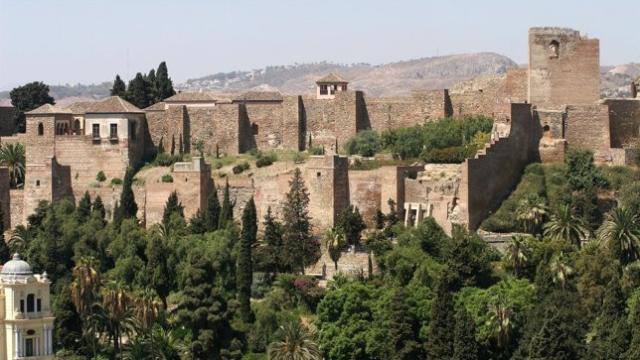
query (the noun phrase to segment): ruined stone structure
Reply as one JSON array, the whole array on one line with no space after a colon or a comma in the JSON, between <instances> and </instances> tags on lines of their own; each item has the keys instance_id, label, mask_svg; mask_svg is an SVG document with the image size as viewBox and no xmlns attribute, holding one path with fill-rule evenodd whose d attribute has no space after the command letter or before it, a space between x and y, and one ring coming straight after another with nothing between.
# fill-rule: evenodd
<instances>
[{"instance_id":1,"label":"ruined stone structure","mask_svg":"<svg viewBox=\"0 0 640 360\"><path fill-rule=\"evenodd\" d=\"M486 215L497 207L515 186L525 165L537 159L546 162L562 161L568 147L592 149L598 162L610 164L629 164L637 160L637 146L640 135L640 99L599 99L599 41L585 37L575 30L559 28L532 28L529 32L529 67L458 84L451 89L415 90L408 97L368 98L364 92L351 89L347 81L335 73L316 80L316 94L298 95L254 91L224 96L205 93L180 93L142 110L117 97L91 103L76 103L67 108L46 105L27 114L27 133L0 139L1 143L20 142L26 145L26 181L23 189L8 189L8 174L0 169L0 201L5 211L5 226L12 227L25 220L41 200L52 201L65 197L77 200L87 190L92 196L101 195L109 212L121 192L120 186L109 184L112 179L123 178L126 168L139 166L146 155L161 147L167 150L174 147L194 156L190 161L150 171L145 183L134 188L140 218L147 226L160 221L165 202L171 192L176 191L189 218L202 207L213 187L213 174L208 164L195 155L238 154L254 149L300 151L321 146L329 156L312 157L303 164L279 162L267 168L252 170L249 175L227 175L238 216L249 197L255 197L259 218L263 217L270 206L278 216L293 170L300 167L311 198L310 214L314 220L314 231L319 234L333 225L340 211L350 204L359 208L366 222L371 224L377 211L390 212L388 200L393 200L399 216L410 226L431 215L448 231L457 223L474 230ZM351 137L364 130L381 131L418 125L452 115L460 116L482 114L496 119L491 143L462 164L427 165L418 167L387 167L366 171L348 171L348 159L334 155ZM108 182L97 182L96 174L102 170ZM173 182L161 182L161 175L171 174Z\"/></svg>"}]
</instances>

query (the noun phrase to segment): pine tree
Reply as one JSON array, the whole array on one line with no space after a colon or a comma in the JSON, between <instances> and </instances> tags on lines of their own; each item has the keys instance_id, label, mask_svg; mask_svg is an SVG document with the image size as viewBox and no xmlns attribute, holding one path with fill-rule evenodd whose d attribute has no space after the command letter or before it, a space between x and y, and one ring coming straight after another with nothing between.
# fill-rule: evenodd
<instances>
[{"instance_id":1,"label":"pine tree","mask_svg":"<svg viewBox=\"0 0 640 360\"><path fill-rule=\"evenodd\" d=\"M199 208L196 213L189 221L189 228L192 233L197 234L203 234L208 231L207 230L205 221L205 217L203 213Z\"/></svg>"},{"instance_id":2,"label":"pine tree","mask_svg":"<svg viewBox=\"0 0 640 360\"><path fill-rule=\"evenodd\" d=\"M84 194L80 201L78 202L78 206L76 209L76 213L81 221L86 219L90 216L92 207L90 195L89 195L88 191L84 193Z\"/></svg>"},{"instance_id":3,"label":"pine tree","mask_svg":"<svg viewBox=\"0 0 640 360\"><path fill-rule=\"evenodd\" d=\"M171 78L169 77L166 62L162 61L159 65L156 74L156 81L157 101L161 101L171 96L175 95L175 90L174 90Z\"/></svg>"},{"instance_id":4,"label":"pine tree","mask_svg":"<svg viewBox=\"0 0 640 360\"><path fill-rule=\"evenodd\" d=\"M283 250L284 262L294 271L298 271L304 274L304 267L313 262L318 256L320 247L318 242L314 240L311 234L311 224L308 210L309 200L309 194L302 178L302 174L299 168L295 168L292 180L289 183L290 189L283 204Z\"/></svg>"},{"instance_id":5,"label":"pine tree","mask_svg":"<svg viewBox=\"0 0 640 360\"><path fill-rule=\"evenodd\" d=\"M4 212L2 209L2 205L0 202L0 264L4 264L6 262L10 260L11 256L9 248L5 240L4 234L5 230L4 217Z\"/></svg>"},{"instance_id":6,"label":"pine tree","mask_svg":"<svg viewBox=\"0 0 640 360\"><path fill-rule=\"evenodd\" d=\"M98 195L94 201L92 207L92 216L96 216L100 218L100 219L104 219L106 214L106 211L102 200L100 196Z\"/></svg>"},{"instance_id":7,"label":"pine tree","mask_svg":"<svg viewBox=\"0 0 640 360\"><path fill-rule=\"evenodd\" d=\"M233 223L233 208L234 206L230 199L230 192L228 179L225 186L222 205L220 213L218 229L225 229L227 225Z\"/></svg>"},{"instance_id":8,"label":"pine tree","mask_svg":"<svg viewBox=\"0 0 640 360\"><path fill-rule=\"evenodd\" d=\"M453 356L453 352L455 328L454 307L450 286L450 280L443 278L438 285L437 290L436 298L432 306L431 313L431 320L429 324L426 347L428 358L439 359L448 359Z\"/></svg>"},{"instance_id":9,"label":"pine tree","mask_svg":"<svg viewBox=\"0 0 640 360\"><path fill-rule=\"evenodd\" d=\"M176 191L173 191L170 195L167 201L164 209L162 222L165 227L169 227L171 218L173 214L176 214L183 218L184 218L184 208L179 201Z\"/></svg>"},{"instance_id":10,"label":"pine tree","mask_svg":"<svg viewBox=\"0 0 640 360\"><path fill-rule=\"evenodd\" d=\"M136 218L138 208L135 199L132 188L134 174L133 169L130 168L126 171L123 183L122 194L121 192L119 211L122 215L120 217L122 220L132 218Z\"/></svg>"},{"instance_id":11,"label":"pine tree","mask_svg":"<svg viewBox=\"0 0 640 360\"><path fill-rule=\"evenodd\" d=\"M360 239L360 234L366 227L364 222L357 207L350 205L342 210L338 217L336 228L340 230L345 236L348 244L355 245L359 243Z\"/></svg>"},{"instance_id":12,"label":"pine tree","mask_svg":"<svg viewBox=\"0 0 640 360\"><path fill-rule=\"evenodd\" d=\"M148 98L149 104L151 105L156 103L159 102L157 94L157 81L156 74L154 69L151 69L146 77L147 84Z\"/></svg>"},{"instance_id":13,"label":"pine tree","mask_svg":"<svg viewBox=\"0 0 640 360\"><path fill-rule=\"evenodd\" d=\"M204 214L204 219L206 231L210 232L214 231L218 229L220 216L221 208L218 198L217 189L214 182L212 191L207 198L207 203Z\"/></svg>"},{"instance_id":14,"label":"pine tree","mask_svg":"<svg viewBox=\"0 0 640 360\"><path fill-rule=\"evenodd\" d=\"M126 86L124 82L120 77L121 76L117 75L113 83L113 85L110 91L110 95L112 96L116 96L125 97L126 95Z\"/></svg>"},{"instance_id":15,"label":"pine tree","mask_svg":"<svg viewBox=\"0 0 640 360\"><path fill-rule=\"evenodd\" d=\"M463 307L456 312L455 321L454 344L453 360L475 360L479 359L479 345L475 338L475 323L473 319L466 309Z\"/></svg>"},{"instance_id":16,"label":"pine tree","mask_svg":"<svg viewBox=\"0 0 640 360\"><path fill-rule=\"evenodd\" d=\"M242 318L245 322L252 322L253 318L250 303L253 268L251 253L253 245L256 241L257 235L257 217L255 204L252 197L247 203L244 209L242 217L242 226L239 251L238 256L237 275L237 282L238 300L240 304L240 310Z\"/></svg>"},{"instance_id":17,"label":"pine tree","mask_svg":"<svg viewBox=\"0 0 640 360\"><path fill-rule=\"evenodd\" d=\"M410 309L406 301L407 297L402 288L398 288L391 300L390 309L390 315L388 333L389 348L388 353L390 359L399 360L405 360L420 359L424 358L423 349L419 340L420 324L414 316L410 313Z\"/></svg>"},{"instance_id":18,"label":"pine tree","mask_svg":"<svg viewBox=\"0 0 640 360\"><path fill-rule=\"evenodd\" d=\"M273 217L271 207L268 207L267 212L264 218L264 228L263 241L264 243L262 255L264 264L264 271L276 274L284 270L282 253L283 249L282 228L281 224L277 222L275 218Z\"/></svg>"},{"instance_id":19,"label":"pine tree","mask_svg":"<svg viewBox=\"0 0 640 360\"><path fill-rule=\"evenodd\" d=\"M127 89L126 96L126 100L130 102L139 108L144 108L149 106L149 99L148 95L149 93L148 82L145 77L141 73L137 73L134 79L130 81Z\"/></svg>"}]
</instances>

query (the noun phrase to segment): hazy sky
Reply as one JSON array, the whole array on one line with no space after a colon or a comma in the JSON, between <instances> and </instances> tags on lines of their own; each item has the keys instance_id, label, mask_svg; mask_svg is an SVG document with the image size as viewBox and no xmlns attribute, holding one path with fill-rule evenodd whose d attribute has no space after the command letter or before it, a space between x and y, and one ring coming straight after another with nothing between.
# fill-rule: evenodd
<instances>
[{"instance_id":1,"label":"hazy sky","mask_svg":"<svg viewBox=\"0 0 640 360\"><path fill-rule=\"evenodd\" d=\"M574 28L601 40L601 65L640 61L640 32L637 27L640 16L640 0L616 1L566 0L507 1L475 0L462 1L342 0L201 1L191 0L112 0L106 1L78 0L0 0L0 91L29 81L41 80L50 84L69 83L90 83L112 80L117 72L127 79L139 71L146 72L163 60L167 61L170 74L176 82L221 71L248 70L266 66L325 60L342 63L365 62L375 64L413 58L469 52L491 51L506 55L520 63L527 62L527 28L533 26L562 26Z\"/></svg>"}]
</instances>

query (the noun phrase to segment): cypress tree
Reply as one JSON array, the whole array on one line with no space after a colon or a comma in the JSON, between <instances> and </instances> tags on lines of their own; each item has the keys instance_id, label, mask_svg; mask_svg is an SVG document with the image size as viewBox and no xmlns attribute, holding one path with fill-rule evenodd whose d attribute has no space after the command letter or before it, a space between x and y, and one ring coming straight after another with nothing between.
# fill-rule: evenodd
<instances>
[{"instance_id":1,"label":"cypress tree","mask_svg":"<svg viewBox=\"0 0 640 360\"><path fill-rule=\"evenodd\" d=\"M453 360L475 360L479 359L479 345L475 338L475 323L472 317L464 307L462 307L456 312L455 321L454 344Z\"/></svg>"},{"instance_id":2,"label":"cypress tree","mask_svg":"<svg viewBox=\"0 0 640 360\"><path fill-rule=\"evenodd\" d=\"M171 96L175 95L175 90L174 90L171 78L169 77L166 62L162 61L159 65L156 74L156 81L157 101L161 101Z\"/></svg>"},{"instance_id":3,"label":"cypress tree","mask_svg":"<svg viewBox=\"0 0 640 360\"><path fill-rule=\"evenodd\" d=\"M163 154L165 151L163 143L164 138L163 135L160 139L158 146L158 154Z\"/></svg>"},{"instance_id":4,"label":"cypress tree","mask_svg":"<svg viewBox=\"0 0 640 360\"><path fill-rule=\"evenodd\" d=\"M162 222L166 228L170 225L170 221L173 214L178 214L179 216L184 218L184 208L179 201L176 191L173 191L170 195L166 203L163 214L163 218Z\"/></svg>"},{"instance_id":5,"label":"cypress tree","mask_svg":"<svg viewBox=\"0 0 640 360\"><path fill-rule=\"evenodd\" d=\"M252 197L247 203L244 209L242 217L242 226L239 253L238 254L237 277L238 300L240 304L240 310L242 318L246 322L252 322L253 318L250 303L253 268L251 253L252 246L256 242L257 234L257 217L255 204Z\"/></svg>"},{"instance_id":6,"label":"cypress tree","mask_svg":"<svg viewBox=\"0 0 640 360\"><path fill-rule=\"evenodd\" d=\"M146 77L147 83L147 90L148 100L150 105L154 104L160 100L157 100L156 77L155 69L151 69Z\"/></svg>"},{"instance_id":7,"label":"cypress tree","mask_svg":"<svg viewBox=\"0 0 640 360\"><path fill-rule=\"evenodd\" d=\"M431 320L429 324L426 347L428 358L439 359L450 359L453 355L453 350L455 329L454 306L450 288L449 280L444 278L438 283L436 298L432 306L431 313Z\"/></svg>"},{"instance_id":8,"label":"cypress tree","mask_svg":"<svg viewBox=\"0 0 640 360\"><path fill-rule=\"evenodd\" d=\"M172 134L171 148L171 152L170 152L172 156L175 155L175 134Z\"/></svg>"},{"instance_id":9,"label":"cypress tree","mask_svg":"<svg viewBox=\"0 0 640 360\"><path fill-rule=\"evenodd\" d=\"M182 155L184 154L183 141L182 134L180 134L179 139L179 145L178 147L179 155L183 156Z\"/></svg>"},{"instance_id":10,"label":"cypress tree","mask_svg":"<svg viewBox=\"0 0 640 360\"><path fill-rule=\"evenodd\" d=\"M10 251L4 237L5 228L4 219L4 212L2 209L2 205L0 202L0 264L4 264L6 262L10 260L11 256Z\"/></svg>"},{"instance_id":11,"label":"cypress tree","mask_svg":"<svg viewBox=\"0 0 640 360\"><path fill-rule=\"evenodd\" d=\"M617 275L607 284L607 290L604 295L601 312L594 324L594 332L592 340L589 342L587 350L587 358L598 359L619 359L628 347L631 334L627 325L625 313L626 307L625 297L620 285Z\"/></svg>"},{"instance_id":12,"label":"cypress tree","mask_svg":"<svg viewBox=\"0 0 640 360\"><path fill-rule=\"evenodd\" d=\"M286 199L283 205L283 250L284 262L294 271L299 271L304 274L304 267L313 262L319 254L319 243L312 238L311 231L311 227L310 218L308 210L309 200L309 194L302 178L302 174L299 168L296 168L292 179L289 183L290 189L286 196Z\"/></svg>"},{"instance_id":13,"label":"cypress tree","mask_svg":"<svg viewBox=\"0 0 640 360\"><path fill-rule=\"evenodd\" d=\"M281 224L277 222L275 218L273 217L271 207L268 207L267 212L264 218L264 229L263 240L265 244L264 249L264 261L265 271L276 274L284 270L282 263L282 252L283 248L282 229Z\"/></svg>"},{"instance_id":14,"label":"cypress tree","mask_svg":"<svg viewBox=\"0 0 640 360\"><path fill-rule=\"evenodd\" d=\"M204 220L206 231L211 232L217 230L219 225L220 213L221 209L220 204L218 199L217 188L214 182L212 191L207 198L207 204L204 215Z\"/></svg>"},{"instance_id":15,"label":"cypress tree","mask_svg":"<svg viewBox=\"0 0 640 360\"><path fill-rule=\"evenodd\" d=\"M141 73L137 73L134 79L130 81L127 89L126 96L126 100L130 102L139 108L144 108L150 105L149 100L148 94L149 94L148 82L145 77Z\"/></svg>"},{"instance_id":16,"label":"cypress tree","mask_svg":"<svg viewBox=\"0 0 640 360\"><path fill-rule=\"evenodd\" d=\"M207 231L204 214L203 213L199 208L196 213L189 221L189 227L191 232L195 234L203 234Z\"/></svg>"},{"instance_id":17,"label":"cypress tree","mask_svg":"<svg viewBox=\"0 0 640 360\"><path fill-rule=\"evenodd\" d=\"M121 214L120 217L122 220L130 218L136 218L138 208L135 199L132 188L133 179L134 175L133 169L128 168L125 174L121 196L119 210Z\"/></svg>"},{"instance_id":18,"label":"cypress tree","mask_svg":"<svg viewBox=\"0 0 640 360\"><path fill-rule=\"evenodd\" d=\"M121 223L123 219L123 216L122 211L119 205L119 202L115 201L117 202L114 204L113 213L113 221L115 228L119 228Z\"/></svg>"},{"instance_id":19,"label":"cypress tree","mask_svg":"<svg viewBox=\"0 0 640 360\"><path fill-rule=\"evenodd\" d=\"M390 359L399 360L405 360L420 359L424 358L423 349L419 341L420 324L410 312L410 309L406 301L406 295L402 288L398 288L391 300L388 338L389 342L388 354Z\"/></svg>"},{"instance_id":20,"label":"cypress tree","mask_svg":"<svg viewBox=\"0 0 640 360\"><path fill-rule=\"evenodd\" d=\"M219 220L219 224L218 229L224 229L229 224L233 222L233 205L230 199L229 184L227 179L224 191L223 200Z\"/></svg>"},{"instance_id":21,"label":"cypress tree","mask_svg":"<svg viewBox=\"0 0 640 360\"><path fill-rule=\"evenodd\" d=\"M100 196L98 195L94 201L92 205L92 216L97 216L101 219L104 219L106 213L104 205L102 200Z\"/></svg>"},{"instance_id":22,"label":"cypress tree","mask_svg":"<svg viewBox=\"0 0 640 360\"><path fill-rule=\"evenodd\" d=\"M79 219L81 220L85 220L86 219L90 216L92 207L90 195L89 195L88 191L84 193L84 194L80 201L79 200L78 206L76 209L76 215L77 213Z\"/></svg>"},{"instance_id":23,"label":"cypress tree","mask_svg":"<svg viewBox=\"0 0 640 360\"><path fill-rule=\"evenodd\" d=\"M360 239L360 234L366 227L364 222L357 207L350 205L342 210L339 216L337 221L336 228L340 230L345 236L348 244L355 245L359 243Z\"/></svg>"},{"instance_id":24,"label":"cypress tree","mask_svg":"<svg viewBox=\"0 0 640 360\"><path fill-rule=\"evenodd\" d=\"M110 95L112 96L116 96L125 97L126 95L126 86L124 82L120 77L119 75L116 75L113 85L110 91Z\"/></svg>"}]
</instances>

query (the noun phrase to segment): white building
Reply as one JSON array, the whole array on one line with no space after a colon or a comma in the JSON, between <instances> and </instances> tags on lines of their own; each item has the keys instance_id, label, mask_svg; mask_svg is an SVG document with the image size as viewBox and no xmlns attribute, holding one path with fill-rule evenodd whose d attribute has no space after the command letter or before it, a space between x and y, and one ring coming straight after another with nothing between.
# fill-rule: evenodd
<instances>
[{"instance_id":1,"label":"white building","mask_svg":"<svg viewBox=\"0 0 640 360\"><path fill-rule=\"evenodd\" d=\"M40 275L34 274L30 265L21 259L19 254L14 254L13 259L4 264L0 273L0 359L15 359L46 360L54 358L53 353L52 335L54 318L50 306L50 282L47 277L46 272Z\"/></svg>"}]
</instances>

